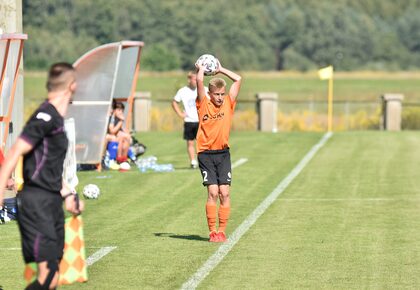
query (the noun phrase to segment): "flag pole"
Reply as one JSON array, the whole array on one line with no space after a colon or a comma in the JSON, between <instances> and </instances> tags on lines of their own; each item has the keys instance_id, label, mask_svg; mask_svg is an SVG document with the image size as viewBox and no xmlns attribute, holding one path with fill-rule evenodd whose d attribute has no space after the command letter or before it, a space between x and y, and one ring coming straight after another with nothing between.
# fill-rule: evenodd
<instances>
[{"instance_id":1,"label":"flag pole","mask_svg":"<svg viewBox=\"0 0 420 290\"><path fill-rule=\"evenodd\" d=\"M328 132L332 132L333 122L333 67L331 64L330 66L323 68L319 69L318 71L318 75L321 80L329 80L328 86L328 90L327 111L327 128Z\"/></svg>"},{"instance_id":2,"label":"flag pole","mask_svg":"<svg viewBox=\"0 0 420 290\"><path fill-rule=\"evenodd\" d=\"M333 120L333 75L332 73L330 78L329 78L328 97L328 132L332 132Z\"/></svg>"}]
</instances>

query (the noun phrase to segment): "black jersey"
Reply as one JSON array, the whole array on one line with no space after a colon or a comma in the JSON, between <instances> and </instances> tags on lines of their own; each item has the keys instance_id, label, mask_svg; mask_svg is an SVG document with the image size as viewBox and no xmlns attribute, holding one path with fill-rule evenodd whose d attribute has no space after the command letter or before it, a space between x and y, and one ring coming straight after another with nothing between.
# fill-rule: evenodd
<instances>
[{"instance_id":1,"label":"black jersey","mask_svg":"<svg viewBox=\"0 0 420 290\"><path fill-rule=\"evenodd\" d=\"M24 186L35 186L53 192L59 193L62 187L62 180L63 164L67 150L68 142L66 134L64 130L64 120L53 105L46 101L36 110L24 127L20 137L33 146L32 150L24 156L23 170Z\"/></svg>"}]
</instances>

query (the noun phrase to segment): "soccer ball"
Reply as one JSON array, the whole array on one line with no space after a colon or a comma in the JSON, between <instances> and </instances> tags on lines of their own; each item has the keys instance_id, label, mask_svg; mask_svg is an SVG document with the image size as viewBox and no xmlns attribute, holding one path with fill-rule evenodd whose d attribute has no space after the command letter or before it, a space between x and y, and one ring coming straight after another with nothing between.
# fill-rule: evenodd
<instances>
[{"instance_id":1,"label":"soccer ball","mask_svg":"<svg viewBox=\"0 0 420 290\"><path fill-rule=\"evenodd\" d=\"M205 55L202 55L197 59L196 64L200 64L205 67L204 73L205 75L210 76L215 74L219 67L219 62L217 58L212 55L208 54L203 54Z\"/></svg>"},{"instance_id":2,"label":"soccer ball","mask_svg":"<svg viewBox=\"0 0 420 290\"><path fill-rule=\"evenodd\" d=\"M83 189L83 194L86 198L91 199L96 199L98 198L100 194L100 190L97 185L93 184L87 184Z\"/></svg>"}]
</instances>

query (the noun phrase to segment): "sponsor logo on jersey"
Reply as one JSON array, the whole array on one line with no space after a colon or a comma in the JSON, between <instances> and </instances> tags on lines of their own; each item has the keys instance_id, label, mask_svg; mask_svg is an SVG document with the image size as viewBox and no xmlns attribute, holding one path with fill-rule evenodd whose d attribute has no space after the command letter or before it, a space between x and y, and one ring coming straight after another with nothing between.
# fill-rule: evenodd
<instances>
[{"instance_id":1,"label":"sponsor logo on jersey","mask_svg":"<svg viewBox=\"0 0 420 290\"><path fill-rule=\"evenodd\" d=\"M203 122L209 120L220 120L224 118L224 112L220 112L222 113L218 113L212 116L207 114L204 115L202 119Z\"/></svg>"}]
</instances>

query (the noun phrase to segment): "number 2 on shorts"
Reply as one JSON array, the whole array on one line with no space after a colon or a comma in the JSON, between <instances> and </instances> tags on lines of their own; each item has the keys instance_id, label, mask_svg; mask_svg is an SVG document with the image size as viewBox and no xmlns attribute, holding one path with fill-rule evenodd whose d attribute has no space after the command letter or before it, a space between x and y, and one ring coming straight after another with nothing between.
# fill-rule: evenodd
<instances>
[{"instance_id":1,"label":"number 2 on shorts","mask_svg":"<svg viewBox=\"0 0 420 290\"><path fill-rule=\"evenodd\" d=\"M203 181L206 182L208 181L207 176L208 175L207 171L202 171L203 175Z\"/></svg>"}]
</instances>

